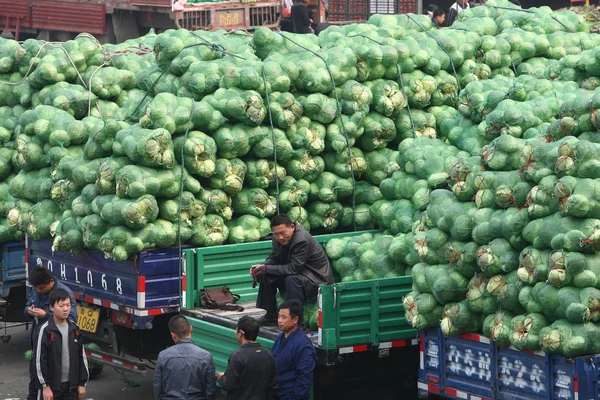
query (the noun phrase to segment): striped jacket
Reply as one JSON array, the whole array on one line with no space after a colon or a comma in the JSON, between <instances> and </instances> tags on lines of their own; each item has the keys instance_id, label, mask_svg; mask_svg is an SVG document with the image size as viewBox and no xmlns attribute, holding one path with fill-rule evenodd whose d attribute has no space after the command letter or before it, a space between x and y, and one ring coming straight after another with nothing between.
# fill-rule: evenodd
<instances>
[{"instance_id":1,"label":"striped jacket","mask_svg":"<svg viewBox=\"0 0 600 400\"><path fill-rule=\"evenodd\" d=\"M35 379L39 389L48 386L54 391L60 390L61 386L62 354L62 342L64 339L52 318L40 326L37 336L34 342L34 351L36 374ZM70 391L76 390L78 386L86 386L89 376L87 358L85 354L81 334L78 327L74 322L69 320L69 326L68 335L70 360L69 371Z\"/></svg>"}]
</instances>

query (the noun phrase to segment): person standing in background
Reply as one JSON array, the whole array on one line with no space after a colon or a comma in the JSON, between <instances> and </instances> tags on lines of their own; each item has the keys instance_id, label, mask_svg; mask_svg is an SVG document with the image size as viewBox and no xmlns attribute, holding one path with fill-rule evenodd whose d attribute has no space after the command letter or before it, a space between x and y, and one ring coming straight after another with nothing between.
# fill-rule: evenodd
<instances>
[{"instance_id":1,"label":"person standing in background","mask_svg":"<svg viewBox=\"0 0 600 400\"><path fill-rule=\"evenodd\" d=\"M457 0L450 8L447 14L446 19L446 26L448 27L452 25L457 18L460 12L465 9L469 9L471 7L470 6L467 0Z\"/></svg>"},{"instance_id":2,"label":"person standing in background","mask_svg":"<svg viewBox=\"0 0 600 400\"><path fill-rule=\"evenodd\" d=\"M305 3L305 0L296 0L293 5L291 9L291 18L294 29L294 33L303 34L312 33L311 24L312 22L309 15L308 9Z\"/></svg>"},{"instance_id":3,"label":"person standing in background","mask_svg":"<svg viewBox=\"0 0 600 400\"><path fill-rule=\"evenodd\" d=\"M272 400L275 394L276 384L274 358L270 351L264 348L261 344L256 342L261 327L253 317L244 316L238 320L236 331L236 338L242 347L231 354L226 371L218 373L216 377L221 389L227 393L226 400Z\"/></svg>"},{"instance_id":4,"label":"person standing in background","mask_svg":"<svg viewBox=\"0 0 600 400\"><path fill-rule=\"evenodd\" d=\"M302 321L302 312L301 305L292 300L283 302L280 306L278 316L278 327L282 332L275 341L272 351L275 361L277 381L276 400L309 400L314 377L313 375L316 364L316 350L310 340L299 326Z\"/></svg>"},{"instance_id":5,"label":"person standing in background","mask_svg":"<svg viewBox=\"0 0 600 400\"><path fill-rule=\"evenodd\" d=\"M432 20L436 29L438 29L443 28L446 15L445 11L441 9L437 9L433 12L433 16Z\"/></svg>"},{"instance_id":6,"label":"person standing in background","mask_svg":"<svg viewBox=\"0 0 600 400\"><path fill-rule=\"evenodd\" d=\"M178 315L171 318L168 325L175 345L160 352L157 361L153 380L154 396L156 400L214 400L216 388L214 360L211 354L193 343L191 338L192 328L185 317Z\"/></svg>"},{"instance_id":7,"label":"person standing in background","mask_svg":"<svg viewBox=\"0 0 600 400\"><path fill-rule=\"evenodd\" d=\"M30 348L33 349L34 345L34 340L37 334L39 327L52 318L53 314L49 300L51 293L55 290L60 289L65 291L69 294L70 300L69 320L77 323L77 309L75 296L71 290L64 284L55 280L52 271L42 266L38 266L33 268L29 271L28 280L33 289L24 309L24 314L28 321L32 322L32 326L30 332ZM30 361L30 379L27 400L36 400L38 397L38 389L36 383L36 370L34 356Z\"/></svg>"},{"instance_id":8,"label":"person standing in background","mask_svg":"<svg viewBox=\"0 0 600 400\"><path fill-rule=\"evenodd\" d=\"M429 18L433 19L433 12L439 8L436 4L431 4L426 7L424 14L425 14L430 17Z\"/></svg>"}]
</instances>

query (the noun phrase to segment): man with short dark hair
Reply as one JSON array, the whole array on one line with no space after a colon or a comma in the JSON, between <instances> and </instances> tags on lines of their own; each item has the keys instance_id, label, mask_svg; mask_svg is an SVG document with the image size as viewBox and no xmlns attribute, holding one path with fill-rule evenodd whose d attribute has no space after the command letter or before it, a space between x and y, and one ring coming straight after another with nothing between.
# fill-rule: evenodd
<instances>
[{"instance_id":1,"label":"man with short dark hair","mask_svg":"<svg viewBox=\"0 0 600 400\"><path fill-rule=\"evenodd\" d=\"M248 316L244 316L237 322L236 335L237 342L241 344L241 348L232 353L229 360L226 372L217 373L217 380L223 390L227 393L226 400L271 400L275 394L276 385L275 370L275 362L272 354L259 343L255 342L259 332L260 326L256 320Z\"/></svg>"},{"instance_id":2,"label":"man with short dark hair","mask_svg":"<svg viewBox=\"0 0 600 400\"><path fill-rule=\"evenodd\" d=\"M87 360L80 331L76 323L69 319L71 304L70 294L62 289L55 289L49 294L48 303L53 316L39 327L34 350L36 370L35 380L38 391L38 399L51 400L82 400L85 396L87 383L89 376Z\"/></svg>"},{"instance_id":3,"label":"man with short dark hair","mask_svg":"<svg viewBox=\"0 0 600 400\"><path fill-rule=\"evenodd\" d=\"M333 284L333 276L329 261L322 246L305 230L291 221L287 215L277 215L271 219L271 227L273 234L272 251L263 264L255 265L249 270L255 282L260 282L256 308L266 309L266 315L259 320L259 324L268 324L277 322L276 309L277 311L276 296L277 289L285 293L285 300L296 300L299 304L316 299L319 284Z\"/></svg>"},{"instance_id":4,"label":"man with short dark hair","mask_svg":"<svg viewBox=\"0 0 600 400\"><path fill-rule=\"evenodd\" d=\"M24 311L25 316L33 323L30 332L30 346L33 350L34 341L34 337L37 333L40 326L53 317L53 313L50 306L49 297L54 290L60 289L65 291L69 294L70 300L70 306L69 319L77 323L77 307L75 297L73 293L67 286L60 282L56 281L51 271L44 267L39 266L31 269L28 276L28 281L33 288L30 297L27 302ZM36 371L33 357L30 363L30 376L28 400L35 400L38 396L38 389L35 382Z\"/></svg>"},{"instance_id":5,"label":"man with short dark hair","mask_svg":"<svg viewBox=\"0 0 600 400\"><path fill-rule=\"evenodd\" d=\"M445 10L437 8L439 9L434 10L432 20L434 24L434 26L438 29L443 28L446 15Z\"/></svg>"},{"instance_id":6,"label":"man with short dark hair","mask_svg":"<svg viewBox=\"0 0 600 400\"><path fill-rule=\"evenodd\" d=\"M171 318L168 325L175 345L160 352L157 360L153 382L155 400L214 400L216 386L214 361L210 353L194 344L191 338L192 328L185 317L178 315Z\"/></svg>"},{"instance_id":7,"label":"man with short dark hair","mask_svg":"<svg viewBox=\"0 0 600 400\"><path fill-rule=\"evenodd\" d=\"M313 381L313 374L316 363L316 352L314 346L299 326L302 320L302 307L295 301L285 301L280 306L278 316L278 327L282 332L277 338L273 346L272 352L275 359L275 364L277 379L277 386L276 395L279 400L308 400L310 396L310 391Z\"/></svg>"}]
</instances>

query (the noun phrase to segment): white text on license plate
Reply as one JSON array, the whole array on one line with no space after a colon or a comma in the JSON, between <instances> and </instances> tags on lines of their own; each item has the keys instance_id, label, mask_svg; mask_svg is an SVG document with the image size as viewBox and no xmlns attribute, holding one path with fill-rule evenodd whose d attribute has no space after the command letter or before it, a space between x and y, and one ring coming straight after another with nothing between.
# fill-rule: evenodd
<instances>
[{"instance_id":1,"label":"white text on license plate","mask_svg":"<svg viewBox=\"0 0 600 400\"><path fill-rule=\"evenodd\" d=\"M88 332L95 333L98 327L99 317L99 310L96 308L92 308L79 306L77 307L78 313L78 324L80 329Z\"/></svg>"}]
</instances>

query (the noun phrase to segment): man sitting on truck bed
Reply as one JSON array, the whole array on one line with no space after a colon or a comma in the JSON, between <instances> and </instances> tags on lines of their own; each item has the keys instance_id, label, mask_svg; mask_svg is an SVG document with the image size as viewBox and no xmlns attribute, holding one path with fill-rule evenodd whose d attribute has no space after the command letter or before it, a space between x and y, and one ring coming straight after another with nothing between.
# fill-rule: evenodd
<instances>
[{"instance_id":1,"label":"man sitting on truck bed","mask_svg":"<svg viewBox=\"0 0 600 400\"><path fill-rule=\"evenodd\" d=\"M271 227L273 234L272 251L263 264L253 266L249 271L255 281L260 282L257 304L257 308L266 309L266 315L259 320L259 324L268 324L277 322L277 312L276 295L277 289L285 293L285 301L294 300L301 304L316 299L319 284L329 284L333 283L332 271L327 257L323 248L306 230L292 222L288 215L276 215L271 221Z\"/></svg>"}]
</instances>

